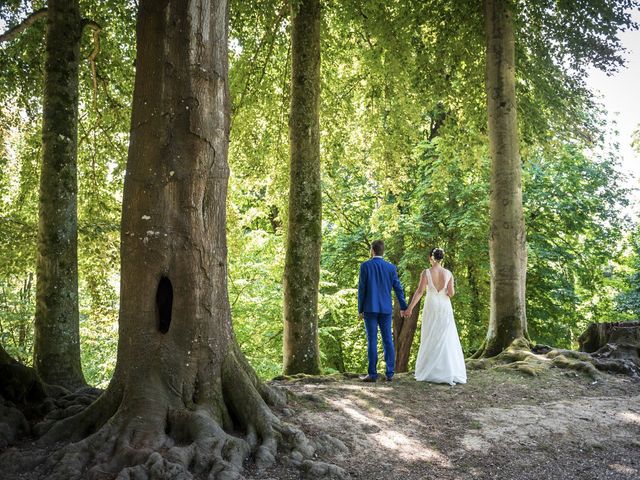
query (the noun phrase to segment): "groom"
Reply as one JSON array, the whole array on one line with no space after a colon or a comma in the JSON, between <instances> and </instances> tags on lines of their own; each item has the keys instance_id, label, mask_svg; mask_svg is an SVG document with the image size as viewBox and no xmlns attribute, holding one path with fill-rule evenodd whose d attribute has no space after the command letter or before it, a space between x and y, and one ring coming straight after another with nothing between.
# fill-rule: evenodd
<instances>
[{"instance_id":1,"label":"groom","mask_svg":"<svg viewBox=\"0 0 640 480\"><path fill-rule=\"evenodd\" d=\"M368 374L360 379L366 382L375 382L378 376L377 371L378 352L377 347L377 331L379 326L383 343L384 357L386 365L386 380L391 381L394 375L395 355L392 334L392 303L391 290L393 289L400 304L402 315L407 308L403 290L399 280L396 267L383 259L384 245L383 240L376 240L371 245L371 259L361 264L360 268L358 292L358 309L360 318L364 318L367 337L368 351Z\"/></svg>"}]
</instances>

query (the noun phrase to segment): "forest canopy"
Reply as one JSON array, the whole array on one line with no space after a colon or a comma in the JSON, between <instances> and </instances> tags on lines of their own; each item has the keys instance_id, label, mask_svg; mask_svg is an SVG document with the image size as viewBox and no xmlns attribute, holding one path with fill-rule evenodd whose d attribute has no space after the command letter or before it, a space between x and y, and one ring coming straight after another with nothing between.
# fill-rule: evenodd
<instances>
[{"instance_id":1,"label":"forest canopy","mask_svg":"<svg viewBox=\"0 0 640 480\"><path fill-rule=\"evenodd\" d=\"M413 292L432 246L442 246L447 253L445 266L455 274L458 294L452 301L465 354L474 353L484 341L489 315L489 159L484 71L485 57L482 12L467 1L323 1L321 24L320 158L322 177L322 236L317 333L324 372L366 370L366 342L357 313L358 264L367 258L372 240L384 238L387 258L397 264L405 290ZM637 319L640 308L640 227L631 206L633 196L621 170L618 146L609 143L603 108L584 82L587 65L613 72L624 64L616 28L634 28L628 12L634 2L583 2L516 2L516 88L527 246L526 305L529 335L535 342L568 348L576 348L578 336L589 323ZM292 51L290 10L284 2L265 0L257 2L230 2L229 81L231 98L230 179L227 202L228 284L234 330L243 352L261 377L270 378L282 372L284 276L289 203L289 116ZM77 135L78 291L82 368L88 384L107 387L116 362L120 277L120 216L130 127L135 55L135 3L108 0L80 1L81 13L101 27L99 31L85 29L80 40L79 87ZM0 318L0 342L13 357L29 366L33 361L39 181L41 168L45 21L36 21L12 40L0 44ZM45 3L10 0L0 6L1 31L19 23ZM593 23L592 8L601 8L599 24Z\"/></svg>"}]
</instances>

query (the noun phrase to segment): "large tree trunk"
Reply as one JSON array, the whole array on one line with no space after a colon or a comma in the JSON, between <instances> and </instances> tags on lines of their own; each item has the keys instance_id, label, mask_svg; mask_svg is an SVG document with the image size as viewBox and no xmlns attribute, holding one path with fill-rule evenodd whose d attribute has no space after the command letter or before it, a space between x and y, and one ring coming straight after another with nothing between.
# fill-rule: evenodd
<instances>
[{"instance_id":1,"label":"large tree trunk","mask_svg":"<svg viewBox=\"0 0 640 480\"><path fill-rule=\"evenodd\" d=\"M292 52L291 107L289 123L290 137L290 176L289 215L284 280L284 374L306 373L315 374L320 372L320 358L318 344L318 294L320 270L321 228L321 198L319 132L320 66L320 0L292 1Z\"/></svg>"},{"instance_id":2,"label":"large tree trunk","mask_svg":"<svg viewBox=\"0 0 640 480\"><path fill-rule=\"evenodd\" d=\"M484 352L485 356L494 356L510 345L514 340L527 337L525 298L526 260L526 246L522 199L521 165L517 126L515 86L515 45L512 14L507 0L484 0L486 45L486 85L491 163L491 176L490 213L491 223L490 238L491 290L490 321Z\"/></svg>"},{"instance_id":3,"label":"large tree trunk","mask_svg":"<svg viewBox=\"0 0 640 480\"><path fill-rule=\"evenodd\" d=\"M82 21L77 0L50 0L47 19L42 138L43 142L43 157L40 181L35 328L34 367L45 382L74 389L85 385L80 358L77 249L77 124L78 98L78 75Z\"/></svg>"},{"instance_id":4,"label":"large tree trunk","mask_svg":"<svg viewBox=\"0 0 640 480\"><path fill-rule=\"evenodd\" d=\"M239 349L232 330L227 290L226 199L229 170L227 160L229 125L226 0L141 0L136 34L138 49L130 142L123 201L121 241L122 276L118 356L115 374L106 392L86 410L64 420L41 425L39 431L49 430L40 440L45 443L66 439L77 440L50 457L39 471L47 480L93 478L148 479L207 478L237 478L248 454L254 452L258 466L271 465L281 442L297 452L296 460L312 454L313 450L301 433L280 422L266 403L282 402L282 396L259 381Z\"/></svg>"}]
</instances>

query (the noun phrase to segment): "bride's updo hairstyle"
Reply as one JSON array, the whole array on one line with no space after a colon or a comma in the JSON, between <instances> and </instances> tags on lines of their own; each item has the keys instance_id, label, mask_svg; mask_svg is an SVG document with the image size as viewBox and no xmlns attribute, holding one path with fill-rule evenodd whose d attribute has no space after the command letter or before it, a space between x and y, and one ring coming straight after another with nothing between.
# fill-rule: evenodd
<instances>
[{"instance_id":1,"label":"bride's updo hairstyle","mask_svg":"<svg viewBox=\"0 0 640 480\"><path fill-rule=\"evenodd\" d=\"M444 256L444 250L438 247L434 247L431 251L430 253L430 257L434 258L436 261L440 262L443 260Z\"/></svg>"}]
</instances>

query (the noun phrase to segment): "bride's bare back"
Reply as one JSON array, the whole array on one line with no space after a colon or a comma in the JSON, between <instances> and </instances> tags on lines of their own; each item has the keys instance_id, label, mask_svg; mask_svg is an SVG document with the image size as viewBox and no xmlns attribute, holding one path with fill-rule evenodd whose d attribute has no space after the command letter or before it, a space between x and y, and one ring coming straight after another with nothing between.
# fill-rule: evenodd
<instances>
[{"instance_id":1,"label":"bride's bare back","mask_svg":"<svg viewBox=\"0 0 640 480\"><path fill-rule=\"evenodd\" d=\"M440 265L436 264L429 269L430 274L433 285L437 291L441 291L447 286L447 294L450 298L455 294L454 286L454 282L452 274L447 270ZM447 284L448 278L449 280Z\"/></svg>"}]
</instances>

